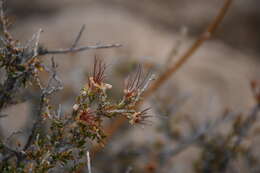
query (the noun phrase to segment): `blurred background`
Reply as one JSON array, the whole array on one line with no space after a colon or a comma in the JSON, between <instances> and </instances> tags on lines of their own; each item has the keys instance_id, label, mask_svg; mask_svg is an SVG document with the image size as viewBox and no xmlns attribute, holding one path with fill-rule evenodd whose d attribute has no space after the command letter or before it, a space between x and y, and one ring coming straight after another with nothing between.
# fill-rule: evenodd
<instances>
[{"instance_id":1,"label":"blurred background","mask_svg":"<svg viewBox=\"0 0 260 173\"><path fill-rule=\"evenodd\" d=\"M61 104L64 112L69 111L82 86L87 82L88 74L91 70L94 54L103 59L109 66L107 73L107 81L113 85L112 97L116 99L122 94L123 81L129 73L138 64L143 64L146 69L151 69L156 74L162 72L170 63L174 63L206 28L223 4L224 0L123 0L18 0L20 1L10 0L7 4L7 12L13 22L12 31L16 38L24 42L30 39L41 27L44 31L40 39L41 44L49 49L66 48L71 46L82 25L86 26L85 30L80 41L80 45L94 45L98 43L120 43L124 47L101 50L92 50L84 52L53 56L59 65L59 75L64 85L64 90L54 98L53 105ZM260 41L260 0L234 0L223 22L218 29L216 35L206 42L180 70L157 92L145 103L145 107L151 107L151 121L146 125L138 127L123 125L104 148L93 157L93 172L126 172L130 170L134 172L196 172L201 150L197 147L193 146L173 157L169 156L160 158L161 154L178 146L179 140L189 136L196 126L217 118L227 109L246 114L255 104L249 84L251 80L260 78L260 51L259 47ZM1 125L4 130L3 136L7 136L17 129L24 129L29 130L31 126L27 123L35 105L34 94L28 95L31 100L5 110L9 117L1 121ZM242 164L236 163L240 172L248 172L248 168ZM228 131L228 124L219 130ZM259 139L254 139L255 146L259 145ZM50 63L50 57L46 57L46 63ZM17 113L22 120L17 121Z\"/></svg>"}]
</instances>

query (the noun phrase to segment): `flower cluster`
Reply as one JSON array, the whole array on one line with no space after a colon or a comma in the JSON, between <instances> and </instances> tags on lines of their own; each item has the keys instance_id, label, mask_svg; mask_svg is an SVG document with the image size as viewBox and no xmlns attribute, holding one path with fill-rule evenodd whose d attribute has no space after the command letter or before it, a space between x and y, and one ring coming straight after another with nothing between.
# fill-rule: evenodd
<instances>
[{"instance_id":1,"label":"flower cluster","mask_svg":"<svg viewBox=\"0 0 260 173\"><path fill-rule=\"evenodd\" d=\"M141 93L142 87L143 89L147 81L146 78L143 77L143 70L141 66L138 66L137 70L136 70L135 74L129 76L125 81L124 95L124 99L130 101L133 99L134 99L140 95Z\"/></svg>"},{"instance_id":2,"label":"flower cluster","mask_svg":"<svg viewBox=\"0 0 260 173\"><path fill-rule=\"evenodd\" d=\"M6 173L13 172L56 172L57 169L60 172L78 172L82 166L86 165L86 155L90 149L89 144L95 142L102 144L106 136L103 127L103 122L105 118L112 118L118 116L123 116L129 119L130 124L142 124L148 117L147 113L148 109L142 111L138 111L135 106L140 99L143 91L148 82L142 79L142 68L138 69L136 74L129 80L125 87L122 99L114 103L106 92L113 86L105 82L106 78L105 73L107 65L101 60L95 57L93 71L88 80L87 84L83 87L72 108L72 113L63 113L61 108L55 110L51 103L50 96L64 88L63 87L57 75L57 65L52 57L50 67L42 63L41 56L49 54L59 54L92 49L119 47L121 45L115 44L90 46L84 47L75 47L80 37L81 32L71 48L55 50L49 50L43 47L39 46L40 35L42 31L41 29L37 32L27 44L23 44L13 38L8 31L7 21L3 9L3 1L0 1L0 24L3 32L1 40L0 59L0 69L3 74L4 79L0 84L0 111L9 106L16 103L20 90L31 85L37 86L39 90L37 97L39 94L39 105L37 102L37 108L31 128L24 142L16 141L13 148L9 139L16 135L16 133L11 134L6 140L0 140L0 172ZM41 80L40 75L43 71L49 74L49 78L47 83ZM0 118L6 117L0 114Z\"/></svg>"},{"instance_id":3,"label":"flower cluster","mask_svg":"<svg viewBox=\"0 0 260 173\"><path fill-rule=\"evenodd\" d=\"M73 116L75 117L75 121L80 124L79 128L87 128L90 136L100 142L105 135L102 129L102 122L105 117L109 118L117 116L123 116L129 119L129 124L143 124L149 116L147 113L149 109L145 109L142 111L137 111L135 106L137 102L141 100L141 95L144 89L148 82L149 81L143 78L143 71L140 65L135 74L129 77L125 82L125 86L123 92L123 97L119 103L112 103L107 95L107 90L112 88L112 85L105 83L105 76L106 64L101 60L95 57L92 76L90 76L87 84L82 90L81 94L77 97L75 105L73 107Z\"/></svg>"},{"instance_id":4,"label":"flower cluster","mask_svg":"<svg viewBox=\"0 0 260 173\"><path fill-rule=\"evenodd\" d=\"M112 85L105 83L104 84L105 76L106 64L102 61L95 57L94 64L93 74L90 78L89 76L89 81L86 89L88 89L91 91L89 92L101 91L105 92L107 89L111 89L112 87Z\"/></svg>"},{"instance_id":5,"label":"flower cluster","mask_svg":"<svg viewBox=\"0 0 260 173\"><path fill-rule=\"evenodd\" d=\"M130 124L146 124L143 122L147 121L145 120L151 116L147 114L147 111L151 108L147 108L139 112L135 112L135 113L128 117L130 119L129 123L130 121Z\"/></svg>"},{"instance_id":6,"label":"flower cluster","mask_svg":"<svg viewBox=\"0 0 260 173\"><path fill-rule=\"evenodd\" d=\"M102 60L95 58L94 62L92 75L88 79L88 83L83 87L72 108L72 114L62 115L60 111L56 112L50 104L47 97L49 93L53 92L53 88L43 88L42 102L41 106L39 124L36 124L32 131L33 137L30 138L23 148L21 157L21 161L17 164L23 171L46 172L56 167L53 165L64 165L68 162L73 162L73 166L69 168L71 172L78 170L81 166L85 164L84 160L86 153L89 149L89 142L96 142L102 145L104 144L105 132L103 129L103 123L104 119L109 119L115 117L124 117L128 119L130 124L144 124L149 116L147 111L150 109L145 109L141 111L137 110L136 104L140 101L143 92L147 86L150 80L145 79L143 73L141 66L139 66L135 73L129 77L125 82L124 90L122 92L122 98L118 101L112 103L111 99L107 94L107 90L112 89L112 85L106 83L106 79L105 75L106 65ZM37 131L38 125L41 124L49 124L46 130L47 133ZM2 164L4 172L12 172L12 170ZM54 74L52 80L58 81ZM82 160L84 161L75 163L74 160ZM16 170L15 165L10 166ZM17 155L21 153L18 151ZM56 68L55 64L52 65Z\"/></svg>"}]
</instances>

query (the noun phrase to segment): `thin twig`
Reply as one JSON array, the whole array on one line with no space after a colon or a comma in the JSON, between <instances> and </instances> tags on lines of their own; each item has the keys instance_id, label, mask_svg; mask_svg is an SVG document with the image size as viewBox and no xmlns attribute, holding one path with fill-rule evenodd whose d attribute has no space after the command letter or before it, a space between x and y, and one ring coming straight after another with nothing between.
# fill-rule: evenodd
<instances>
[{"instance_id":1,"label":"thin twig","mask_svg":"<svg viewBox=\"0 0 260 173\"><path fill-rule=\"evenodd\" d=\"M38 32L36 33L34 33L30 39L26 41L24 48L24 49L28 48L35 39Z\"/></svg>"},{"instance_id":2,"label":"thin twig","mask_svg":"<svg viewBox=\"0 0 260 173\"><path fill-rule=\"evenodd\" d=\"M87 152L87 161L88 173L92 173L91 170L91 165L90 154L88 150Z\"/></svg>"},{"instance_id":3,"label":"thin twig","mask_svg":"<svg viewBox=\"0 0 260 173\"><path fill-rule=\"evenodd\" d=\"M51 59L52 65L52 69L48 72L52 73L49 80L46 88L42 89L42 94L40 99L40 103L37 115L37 119L34 123L31 131L32 131L28 139L26 144L25 145L23 150L27 150L31 145L35 138L36 134L37 131L42 119L41 116L45 103L45 101L46 97L62 89L63 88L60 80L57 76L57 72L56 70L57 66L53 58ZM57 86L53 86L50 84L54 82L58 83L57 84Z\"/></svg>"},{"instance_id":4,"label":"thin twig","mask_svg":"<svg viewBox=\"0 0 260 173\"><path fill-rule=\"evenodd\" d=\"M93 49L98 49L113 48L117 48L123 46L120 44L107 44L105 45L101 45L87 46L77 47L73 47L65 49L50 50L44 49L40 49L39 51L39 55L56 54L61 54L77 52L90 50Z\"/></svg>"},{"instance_id":5,"label":"thin twig","mask_svg":"<svg viewBox=\"0 0 260 173\"><path fill-rule=\"evenodd\" d=\"M76 47L85 29L85 25L83 25L80 30L75 40L70 48L60 49L53 50L49 50L45 48L42 48L38 49L38 53L39 55L56 54L63 54L76 52L85 51L93 49L100 49L113 48L117 48L123 46L120 44L98 44L91 46L86 46Z\"/></svg>"},{"instance_id":6,"label":"thin twig","mask_svg":"<svg viewBox=\"0 0 260 173\"><path fill-rule=\"evenodd\" d=\"M8 32L7 27L7 25L4 12L4 6L3 8L4 4L4 0L0 0L0 18L3 30L4 33L7 33Z\"/></svg>"},{"instance_id":7,"label":"thin twig","mask_svg":"<svg viewBox=\"0 0 260 173\"><path fill-rule=\"evenodd\" d=\"M84 32L85 28L85 24L83 25L82 26L73 44L72 43L72 48L75 48L77 45L81 37L83 32Z\"/></svg>"},{"instance_id":8,"label":"thin twig","mask_svg":"<svg viewBox=\"0 0 260 173\"><path fill-rule=\"evenodd\" d=\"M42 29L39 29L39 30L36 35L36 37L34 49L34 53L33 57L34 57L38 56L38 52L39 46L40 35L42 31Z\"/></svg>"}]
</instances>

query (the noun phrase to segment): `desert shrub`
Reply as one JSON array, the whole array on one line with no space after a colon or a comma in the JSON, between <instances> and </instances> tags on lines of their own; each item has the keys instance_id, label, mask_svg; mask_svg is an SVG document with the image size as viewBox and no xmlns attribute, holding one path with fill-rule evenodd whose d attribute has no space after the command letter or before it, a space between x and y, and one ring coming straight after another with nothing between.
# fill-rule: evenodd
<instances>
[{"instance_id":1,"label":"desert shrub","mask_svg":"<svg viewBox=\"0 0 260 173\"><path fill-rule=\"evenodd\" d=\"M168 160L187 150L191 146L199 147L199 154L193 165L194 172L236 172L236 167L233 163L238 160L242 160L242 164L246 165L246 169L255 172L259 171L259 160L254 154L253 145L245 145L244 143L257 119L260 108L260 82L256 80L251 82L252 93L256 103L249 114L243 115L234 111L226 110L216 119L197 124L192 119L192 112L180 121L175 113L171 96L167 95L160 96L153 100L150 108L138 109L142 102L150 95L156 95L155 91L161 87L169 77L181 67L201 45L213 33L226 12L231 1L227 0L225 5L218 16L202 35L180 59L175 65L168 64L156 80L152 73L145 73L141 65L134 70L124 82L123 90L119 91L120 97L116 99L107 93L113 89L106 74L107 65L101 58L93 57L92 72L76 98L74 104L70 106L70 113L63 113L60 108L56 108L52 105L51 101L56 93L64 88L57 72L58 66L52 56L48 66L42 59L47 56L83 51L91 49L116 48L122 45L116 44L86 46L78 47L78 42L84 29L83 25L71 48L51 50L40 44L41 29L36 33L24 44L14 38L8 29L10 24L8 18L4 15L3 1L0 1L0 20L2 25L0 56L0 71L3 79L0 84L0 111L23 101L20 94L28 88L37 88L38 102L32 127L24 143L15 138L21 131L14 132L8 137L0 139L0 166L1 172L58 172L62 171L73 172L81 172L87 165L87 170L91 173L90 160L90 152L93 154L101 148L94 146L104 146L106 137L105 119L109 119L119 125L114 127L111 132L118 131L121 124L126 120L132 125L139 124L144 124L144 129L150 118L149 110L151 109L158 115L175 116L176 121L161 120L158 125L160 132L167 136L168 140L177 143L175 149L157 140L152 146L141 146L137 149L131 145L112 156L115 164L122 164L124 172L132 172L132 167L124 168L136 160L138 155L152 155L140 170L136 169L135 172L158 172L167 169ZM218 131L217 127L228 122L230 127L225 134ZM177 127L182 121L188 125L188 134ZM48 79L40 77L42 73L48 73ZM10 139L14 139L14 145L10 145ZM1 118L8 116L1 114Z\"/></svg>"},{"instance_id":2,"label":"desert shrub","mask_svg":"<svg viewBox=\"0 0 260 173\"><path fill-rule=\"evenodd\" d=\"M147 88L152 76L148 74L144 75L142 67L140 65L135 73L126 80L121 100L113 102L107 94L108 90L112 89L112 85L106 82L106 64L100 59L96 57L93 64L93 71L86 85L82 87L78 97L75 100L75 104L71 106L71 114L67 115L63 115L59 110L54 110L49 101L52 95L63 88L62 83L57 74L57 65L52 57L51 62L50 68L41 61L42 55L64 53L94 49L119 47L121 45L100 45L80 47L76 47L81 35L82 29L71 48L58 50L49 50L39 45L41 29L24 46L19 41L14 39L8 30L9 25L8 20L4 14L3 5L3 1L1 1L2 46L0 63L5 79L1 85L0 100L0 110L12 105L16 104L18 93L27 88L34 86L40 89L39 107L37 112L36 119L26 142L22 144L17 141L20 149L14 149L8 145L8 138L1 141L1 168L2 172L46 172L52 169L69 164L68 169L73 172L77 170L85 164L86 154L90 148L86 145L88 140L102 144L105 137L102 123L105 118L109 119L118 116L123 116L128 119L131 124L141 123L145 122L148 117L147 113L148 109L138 111L135 106L140 99L142 94ZM39 76L43 71L49 73L49 78L45 86ZM1 118L5 118L4 114Z\"/></svg>"}]
</instances>

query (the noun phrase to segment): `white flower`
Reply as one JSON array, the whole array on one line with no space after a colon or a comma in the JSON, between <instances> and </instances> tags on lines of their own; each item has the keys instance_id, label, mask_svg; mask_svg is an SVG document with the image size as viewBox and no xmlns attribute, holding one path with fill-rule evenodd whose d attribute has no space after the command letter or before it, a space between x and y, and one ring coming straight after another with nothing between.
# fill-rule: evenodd
<instances>
[{"instance_id":1,"label":"white flower","mask_svg":"<svg viewBox=\"0 0 260 173\"><path fill-rule=\"evenodd\" d=\"M85 92L84 90L82 93L82 96L86 96L87 94L86 90Z\"/></svg>"},{"instance_id":2,"label":"white flower","mask_svg":"<svg viewBox=\"0 0 260 173\"><path fill-rule=\"evenodd\" d=\"M110 84L105 83L104 86L106 89L111 89L112 87L112 85Z\"/></svg>"},{"instance_id":3,"label":"white flower","mask_svg":"<svg viewBox=\"0 0 260 173\"><path fill-rule=\"evenodd\" d=\"M78 104L74 104L73 106L73 110L76 111L79 109L79 105Z\"/></svg>"}]
</instances>

